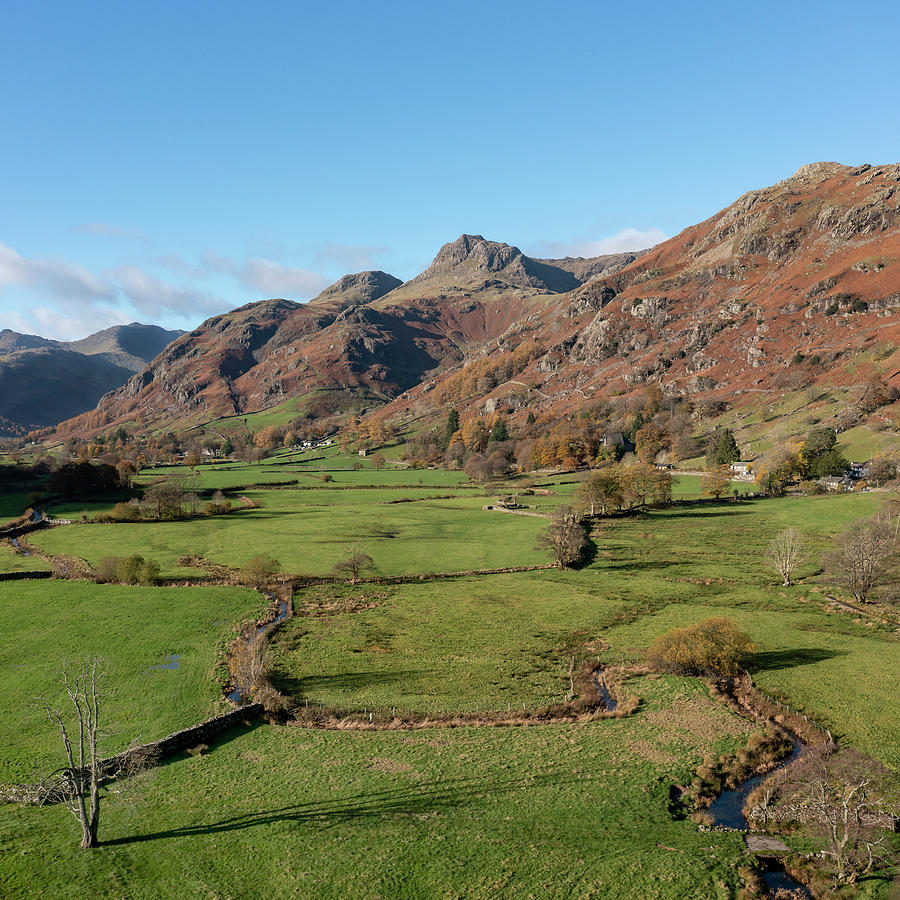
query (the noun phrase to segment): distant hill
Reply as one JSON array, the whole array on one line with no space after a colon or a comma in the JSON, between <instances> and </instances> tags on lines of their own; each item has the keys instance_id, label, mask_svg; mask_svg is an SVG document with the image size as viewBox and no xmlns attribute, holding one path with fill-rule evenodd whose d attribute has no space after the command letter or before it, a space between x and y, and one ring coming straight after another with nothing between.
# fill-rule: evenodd
<instances>
[{"instance_id":1,"label":"distant hill","mask_svg":"<svg viewBox=\"0 0 900 900\"><path fill-rule=\"evenodd\" d=\"M78 341L70 342L65 345L69 349L85 355L96 356L103 356L107 361L135 372L139 371L171 342L184 332L180 330L166 330L158 326L135 323L127 325L114 326L91 335Z\"/></svg>"},{"instance_id":2,"label":"distant hill","mask_svg":"<svg viewBox=\"0 0 900 900\"><path fill-rule=\"evenodd\" d=\"M106 329L76 342L60 342L33 335L20 334L6 329L0 332L0 436L26 433L33 428L51 425L93 408L104 394L122 385L135 372L141 369L181 332L165 330L157 326L133 323Z\"/></svg>"},{"instance_id":3,"label":"distant hill","mask_svg":"<svg viewBox=\"0 0 900 900\"><path fill-rule=\"evenodd\" d=\"M529 409L559 416L612 394L628 394L656 382L668 396L688 395L723 402L748 393L760 403L817 384L855 385L876 372L895 384L900 377L900 167L815 163L771 187L750 191L719 213L647 251L591 259L537 260L515 247L468 233L443 246L425 272L405 283L379 272L345 277L305 306L280 299L253 303L212 319L172 343L157 359L104 399L95 411L61 426L63 432L92 430L139 417L150 428L203 423L219 417L270 409L309 392L352 388L377 402L392 401L383 413L402 420L441 415L441 404L460 403L469 411L483 408L487 401L524 417ZM465 396L436 389L469 361L493 359L528 342L527 364L510 374L508 365L465 386ZM862 359L878 359L877 367L860 368Z\"/></svg>"}]
</instances>

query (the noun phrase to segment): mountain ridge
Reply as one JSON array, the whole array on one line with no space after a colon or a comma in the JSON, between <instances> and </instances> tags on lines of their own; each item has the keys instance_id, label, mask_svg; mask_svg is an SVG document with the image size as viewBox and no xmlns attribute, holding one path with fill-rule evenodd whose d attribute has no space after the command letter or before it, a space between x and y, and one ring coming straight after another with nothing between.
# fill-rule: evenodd
<instances>
[{"instance_id":1,"label":"mountain ridge","mask_svg":"<svg viewBox=\"0 0 900 900\"><path fill-rule=\"evenodd\" d=\"M317 391L353 390L381 400L393 398L386 413L407 414L435 384L468 361L509 350L528 340L542 349L516 381L535 385L530 404L554 403L563 411L613 390L626 392L653 381L670 394L708 395L717 399L749 391L777 394L790 381L810 383L845 376L843 358L868 346L900 342L897 319L900 302L900 165L853 166L810 164L770 187L749 191L719 212L646 251L580 261L533 260L514 246L467 233L441 247L431 265L418 276L362 303L350 299L351 284L326 288L327 302L286 306L287 301L266 301L217 317L174 343L160 358L103 401L91 417L64 424L63 431L100 427L137 416L148 422L163 422L174 405L184 423L272 408L290 398ZM504 393L494 384L475 393L472 404ZM240 362L224 369L207 364L224 356ZM791 370L790 360L798 354L812 362ZM186 357L200 368L178 365Z\"/></svg>"}]
</instances>

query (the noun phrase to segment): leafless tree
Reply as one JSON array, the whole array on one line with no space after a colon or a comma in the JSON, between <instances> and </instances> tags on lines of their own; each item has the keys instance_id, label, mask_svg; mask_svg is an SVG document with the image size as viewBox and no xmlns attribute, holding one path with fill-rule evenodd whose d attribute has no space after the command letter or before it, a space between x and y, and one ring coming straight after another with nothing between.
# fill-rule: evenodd
<instances>
[{"instance_id":1,"label":"leafless tree","mask_svg":"<svg viewBox=\"0 0 900 900\"><path fill-rule=\"evenodd\" d=\"M878 518L858 520L846 531L835 538L835 550L825 556L826 569L837 583L849 590L856 600L864 603L872 591L879 582L896 547L899 518L888 514Z\"/></svg>"},{"instance_id":2,"label":"leafless tree","mask_svg":"<svg viewBox=\"0 0 900 900\"><path fill-rule=\"evenodd\" d=\"M375 568L373 559L358 542L347 545L346 556L334 566L333 572L338 575L348 576L353 583L357 582L364 571L371 570Z\"/></svg>"},{"instance_id":3,"label":"leafless tree","mask_svg":"<svg viewBox=\"0 0 900 900\"><path fill-rule=\"evenodd\" d=\"M767 545L766 556L769 561L783 578L783 586L789 586L791 582L791 577L800 560L804 545L801 534L794 528L790 528L776 535Z\"/></svg>"},{"instance_id":4,"label":"leafless tree","mask_svg":"<svg viewBox=\"0 0 900 900\"><path fill-rule=\"evenodd\" d=\"M539 536L537 542L537 549L546 549L552 553L557 566L561 568L569 566L578 561L584 550L587 540L585 530L570 507L559 507L548 527Z\"/></svg>"},{"instance_id":5,"label":"leafless tree","mask_svg":"<svg viewBox=\"0 0 900 900\"><path fill-rule=\"evenodd\" d=\"M44 707L50 721L59 731L66 754L67 766L51 775L55 790L81 825L82 833L81 848L93 848L99 846L98 833L100 806L101 761L97 745L101 704L99 682L103 675L101 660L95 658L91 663L83 666L76 676L63 672L63 684L73 708L74 720L68 726L62 711L45 702Z\"/></svg>"},{"instance_id":6,"label":"leafless tree","mask_svg":"<svg viewBox=\"0 0 900 900\"><path fill-rule=\"evenodd\" d=\"M836 753L817 751L785 772L784 785L775 788L789 816L802 822L822 836L825 844L822 855L832 863L835 886L854 883L861 877L889 862L889 851L885 839L885 829L890 827L898 810L896 786L892 775L872 761L853 751L843 750Z\"/></svg>"}]
</instances>

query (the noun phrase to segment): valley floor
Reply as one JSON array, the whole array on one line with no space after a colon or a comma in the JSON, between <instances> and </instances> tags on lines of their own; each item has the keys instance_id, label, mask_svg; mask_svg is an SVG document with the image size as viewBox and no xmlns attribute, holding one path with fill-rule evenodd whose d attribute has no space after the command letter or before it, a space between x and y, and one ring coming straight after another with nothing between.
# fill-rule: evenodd
<instances>
[{"instance_id":1,"label":"valley floor","mask_svg":"<svg viewBox=\"0 0 900 900\"><path fill-rule=\"evenodd\" d=\"M574 724L369 731L257 725L234 731L203 753L178 757L123 784L112 783L103 802L99 851L80 851L70 815L60 807L5 806L0 817L0 895L6 897L159 896L736 898L743 868L752 862L739 833L705 832L671 812L670 795L704 759L743 746L756 726L726 709L695 679L649 675L630 678L626 690L641 699L633 716ZM839 741L900 770L897 630L830 606L817 562L830 537L877 507L879 494L689 505L596 522L590 562L583 568L394 583L330 584L296 589L293 616L273 634L268 659L275 687L305 703L359 713L469 713L539 708L567 694L569 661L638 662L653 639L673 626L726 614L760 645L750 667L757 684L831 729ZM239 623L259 616L265 600L247 589L212 586L133 588L51 580L0 583L0 676L6 689L6 725L0 738L0 781L30 781L60 764L58 742L33 698L59 695L59 670L65 661L100 654L107 660L106 753L161 736L227 707L222 699L224 647ZM402 487L395 473L381 486L349 491L336 484L242 491L261 505L220 518L161 523L72 525L35 533L30 540L42 553L79 555L90 561L137 551L160 561L164 578L203 574L178 562L187 553L235 567L257 552L273 553L288 574L326 575L352 539L362 541L384 576L546 563L534 540L546 520L485 512L489 498L453 477ZM779 588L762 555L769 538L790 524L805 532L808 553L795 587ZM550 479L534 504L542 511L571 499L571 479ZM887 897L887 882L870 879L861 895ZM347 473L349 483L377 484L378 472Z\"/></svg>"}]
</instances>

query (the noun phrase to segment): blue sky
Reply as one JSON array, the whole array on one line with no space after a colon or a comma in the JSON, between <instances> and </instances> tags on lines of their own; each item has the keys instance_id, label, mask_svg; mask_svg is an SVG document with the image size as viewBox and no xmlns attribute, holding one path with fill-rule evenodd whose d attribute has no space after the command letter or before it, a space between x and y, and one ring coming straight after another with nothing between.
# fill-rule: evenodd
<instances>
[{"instance_id":1,"label":"blue sky","mask_svg":"<svg viewBox=\"0 0 900 900\"><path fill-rule=\"evenodd\" d=\"M0 30L0 72L4 89L0 137L0 326L67 339L116 323L136 320L189 329L216 312L268 296L308 299L345 272L379 267L405 279L426 267L441 245L466 231L517 245L532 255L585 255L653 243L715 213L747 190L783 179L805 163L825 159L850 163L900 161L898 10L894 3L645 4L500 2L410 3L93 3L6 3Z\"/></svg>"}]
</instances>

